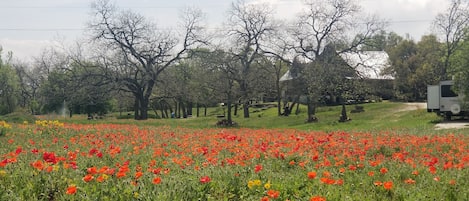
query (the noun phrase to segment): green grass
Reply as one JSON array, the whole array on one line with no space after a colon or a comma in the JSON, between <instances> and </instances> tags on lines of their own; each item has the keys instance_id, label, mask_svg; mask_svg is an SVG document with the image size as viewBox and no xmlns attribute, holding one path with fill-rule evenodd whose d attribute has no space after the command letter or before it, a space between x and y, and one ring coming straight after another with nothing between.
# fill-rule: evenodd
<instances>
[{"instance_id":1,"label":"green grass","mask_svg":"<svg viewBox=\"0 0 469 201\"><path fill-rule=\"evenodd\" d=\"M291 128L303 130L314 130L333 131L337 130L362 131L404 130L405 131L414 130L419 131L434 132L434 123L442 120L434 113L429 113L424 109L408 111L400 111L406 106L402 103L394 102L381 102L377 103L372 103L360 104L366 111L359 113L351 113L350 111L354 109L356 105L346 105L347 114L351 121L342 123L338 122L342 106L326 106L317 108L316 115L320 121L312 123L305 123L307 106L300 105L300 113L297 115L293 114L287 117L277 115L277 108L270 108L262 110L251 108L250 118L243 118L242 109L239 109L237 116L233 116L233 120L237 123L239 127L252 128ZM58 119L63 122L86 124L99 124L103 123L128 124L155 126L163 126L193 128L213 128L218 120L217 115L223 114L223 110L219 107L215 108L208 108L207 117L203 117L203 109L200 110L200 117L194 117L183 119L150 119L142 121L138 121L131 119L116 119L117 113L109 115L104 119L98 120L87 120L85 115L75 115L71 119L58 116L48 119ZM196 114L194 109L194 116ZM252 111L259 110L256 112Z\"/></svg>"}]
</instances>

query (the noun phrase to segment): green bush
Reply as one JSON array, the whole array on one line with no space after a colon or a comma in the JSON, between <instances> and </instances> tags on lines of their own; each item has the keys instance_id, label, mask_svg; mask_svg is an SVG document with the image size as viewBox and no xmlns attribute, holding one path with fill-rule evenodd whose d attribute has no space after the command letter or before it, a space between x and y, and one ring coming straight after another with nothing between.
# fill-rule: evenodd
<instances>
[{"instance_id":1,"label":"green bush","mask_svg":"<svg viewBox=\"0 0 469 201\"><path fill-rule=\"evenodd\" d=\"M134 115L130 113L129 113L125 115L120 115L115 118L119 119L134 119ZM148 114L148 119L161 119L161 117L154 114Z\"/></svg>"},{"instance_id":2,"label":"green bush","mask_svg":"<svg viewBox=\"0 0 469 201\"><path fill-rule=\"evenodd\" d=\"M0 117L0 121L2 120L7 122L14 123L23 123L26 121L29 123L34 123L37 119L35 116L21 112L15 112L1 116Z\"/></svg>"}]
</instances>

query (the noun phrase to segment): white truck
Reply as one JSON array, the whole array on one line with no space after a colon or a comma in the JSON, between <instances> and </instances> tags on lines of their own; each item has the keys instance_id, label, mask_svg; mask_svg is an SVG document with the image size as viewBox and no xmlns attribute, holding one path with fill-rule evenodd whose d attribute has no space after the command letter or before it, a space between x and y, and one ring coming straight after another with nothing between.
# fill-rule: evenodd
<instances>
[{"instance_id":1,"label":"white truck","mask_svg":"<svg viewBox=\"0 0 469 201\"><path fill-rule=\"evenodd\" d=\"M464 117L469 115L469 110L465 107L462 95L459 95L452 90L454 82L452 80L442 81L437 85L427 85L427 112L435 112L439 115L444 117L447 120L451 120L452 116L460 116Z\"/></svg>"}]
</instances>

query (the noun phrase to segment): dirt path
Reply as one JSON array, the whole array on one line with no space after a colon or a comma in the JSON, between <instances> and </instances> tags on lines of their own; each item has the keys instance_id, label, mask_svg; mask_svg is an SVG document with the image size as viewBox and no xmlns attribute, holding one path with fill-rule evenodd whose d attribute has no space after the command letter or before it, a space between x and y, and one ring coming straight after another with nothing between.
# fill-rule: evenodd
<instances>
[{"instance_id":1,"label":"dirt path","mask_svg":"<svg viewBox=\"0 0 469 201\"><path fill-rule=\"evenodd\" d=\"M433 127L437 130L448 129L458 129L469 128L469 121L465 120L455 120L451 121L445 121L437 124ZM398 110L398 112L407 111L409 111L421 109L426 109L427 105L426 103L404 103L405 106Z\"/></svg>"},{"instance_id":2,"label":"dirt path","mask_svg":"<svg viewBox=\"0 0 469 201\"><path fill-rule=\"evenodd\" d=\"M398 112L407 111L409 111L421 109L426 109L427 105L426 103L422 103L418 102L419 103L404 103L405 106L398 110Z\"/></svg>"},{"instance_id":3,"label":"dirt path","mask_svg":"<svg viewBox=\"0 0 469 201\"><path fill-rule=\"evenodd\" d=\"M452 121L442 122L435 125L435 129L437 130L448 129L458 129L469 128L469 121L465 120L467 121Z\"/></svg>"}]
</instances>

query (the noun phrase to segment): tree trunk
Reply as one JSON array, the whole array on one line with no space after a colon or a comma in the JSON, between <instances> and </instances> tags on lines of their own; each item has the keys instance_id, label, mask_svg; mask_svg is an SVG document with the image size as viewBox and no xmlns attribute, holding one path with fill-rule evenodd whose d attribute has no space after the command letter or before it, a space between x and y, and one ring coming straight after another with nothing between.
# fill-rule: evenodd
<instances>
[{"instance_id":1,"label":"tree trunk","mask_svg":"<svg viewBox=\"0 0 469 201\"><path fill-rule=\"evenodd\" d=\"M187 113L187 109L183 101L180 101L180 107L182 112L182 116L183 118L187 118L188 114Z\"/></svg>"},{"instance_id":2,"label":"tree trunk","mask_svg":"<svg viewBox=\"0 0 469 201\"><path fill-rule=\"evenodd\" d=\"M165 107L166 105L165 109L166 107L165 111L166 115L168 118L172 118L173 110L171 106L168 102L165 101ZM171 110L170 111L170 112L168 115L167 109Z\"/></svg>"},{"instance_id":3,"label":"tree trunk","mask_svg":"<svg viewBox=\"0 0 469 201\"><path fill-rule=\"evenodd\" d=\"M283 105L284 110L283 115L284 116L289 116L290 112L291 114L290 110L291 112L291 107L289 105L288 101L285 101Z\"/></svg>"},{"instance_id":4,"label":"tree trunk","mask_svg":"<svg viewBox=\"0 0 469 201\"><path fill-rule=\"evenodd\" d=\"M139 120L144 120L148 119L148 99L144 98L140 101L140 116Z\"/></svg>"},{"instance_id":5,"label":"tree trunk","mask_svg":"<svg viewBox=\"0 0 469 201\"><path fill-rule=\"evenodd\" d=\"M315 116L315 112L316 108L314 104L310 99L309 96L307 102L309 103L307 104L308 108L308 117L307 122L316 122L317 120L317 118Z\"/></svg>"},{"instance_id":6,"label":"tree trunk","mask_svg":"<svg viewBox=\"0 0 469 201\"><path fill-rule=\"evenodd\" d=\"M165 116L165 112L166 112L164 108L165 107L162 103L161 105L161 106L160 110L162 115L162 118L167 118L167 112Z\"/></svg>"},{"instance_id":7,"label":"tree trunk","mask_svg":"<svg viewBox=\"0 0 469 201\"><path fill-rule=\"evenodd\" d=\"M280 59L279 66L276 71L276 80L275 80L277 95L277 104L278 116L282 116L281 106L282 94L280 83L281 74L280 74L282 63L282 62Z\"/></svg>"},{"instance_id":8,"label":"tree trunk","mask_svg":"<svg viewBox=\"0 0 469 201\"><path fill-rule=\"evenodd\" d=\"M237 116L238 108L238 103L235 103L234 106L234 116Z\"/></svg>"},{"instance_id":9,"label":"tree trunk","mask_svg":"<svg viewBox=\"0 0 469 201\"><path fill-rule=\"evenodd\" d=\"M139 101L138 97L135 97L134 108L134 118L135 120L139 120Z\"/></svg>"},{"instance_id":10,"label":"tree trunk","mask_svg":"<svg viewBox=\"0 0 469 201\"><path fill-rule=\"evenodd\" d=\"M300 104L298 103L296 103L296 108L295 115L299 115L300 112L299 107Z\"/></svg>"},{"instance_id":11,"label":"tree trunk","mask_svg":"<svg viewBox=\"0 0 469 201\"><path fill-rule=\"evenodd\" d=\"M207 115L207 106L208 105L204 104L204 117L208 116Z\"/></svg>"},{"instance_id":12,"label":"tree trunk","mask_svg":"<svg viewBox=\"0 0 469 201\"><path fill-rule=\"evenodd\" d=\"M281 107L281 99L279 95L277 98L277 104L278 116L282 116Z\"/></svg>"},{"instance_id":13,"label":"tree trunk","mask_svg":"<svg viewBox=\"0 0 469 201\"><path fill-rule=\"evenodd\" d=\"M192 116L193 103L192 102L188 102L187 105L186 111L188 112L186 112L188 116Z\"/></svg>"},{"instance_id":14,"label":"tree trunk","mask_svg":"<svg viewBox=\"0 0 469 201\"><path fill-rule=\"evenodd\" d=\"M227 107L226 105L227 109L227 120L229 124L232 124L232 113L231 108L232 104L230 100L227 101Z\"/></svg>"},{"instance_id":15,"label":"tree trunk","mask_svg":"<svg viewBox=\"0 0 469 201\"><path fill-rule=\"evenodd\" d=\"M175 109L176 116L175 114L176 119L177 118L180 118L181 117L180 108L179 101L175 101L175 106L176 104Z\"/></svg>"},{"instance_id":16,"label":"tree trunk","mask_svg":"<svg viewBox=\"0 0 469 201\"><path fill-rule=\"evenodd\" d=\"M245 101L243 104L243 108L244 118L249 118L249 101Z\"/></svg>"},{"instance_id":17,"label":"tree trunk","mask_svg":"<svg viewBox=\"0 0 469 201\"><path fill-rule=\"evenodd\" d=\"M196 117L199 117L200 112L199 114L200 110L200 104L198 103L196 103Z\"/></svg>"}]
</instances>

